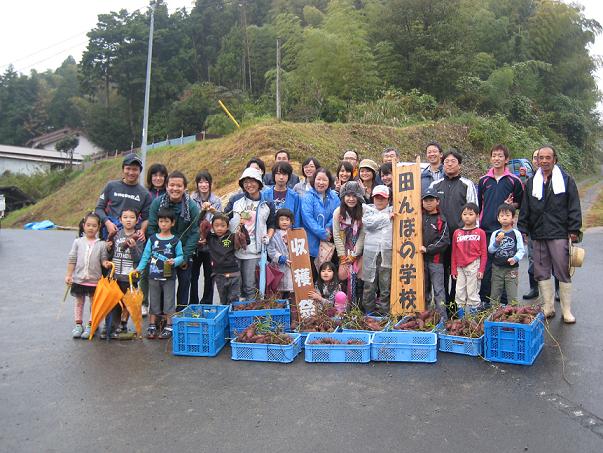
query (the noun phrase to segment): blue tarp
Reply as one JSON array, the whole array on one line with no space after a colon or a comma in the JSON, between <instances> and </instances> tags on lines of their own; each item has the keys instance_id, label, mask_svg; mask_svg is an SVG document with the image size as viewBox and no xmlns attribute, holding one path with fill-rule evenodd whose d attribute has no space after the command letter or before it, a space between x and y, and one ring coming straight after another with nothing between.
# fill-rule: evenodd
<instances>
[{"instance_id":1,"label":"blue tarp","mask_svg":"<svg viewBox=\"0 0 603 453\"><path fill-rule=\"evenodd\" d=\"M24 225L24 229L29 230L44 230L51 229L55 228L55 225L52 221L48 220L44 220L44 221L28 223Z\"/></svg>"}]
</instances>

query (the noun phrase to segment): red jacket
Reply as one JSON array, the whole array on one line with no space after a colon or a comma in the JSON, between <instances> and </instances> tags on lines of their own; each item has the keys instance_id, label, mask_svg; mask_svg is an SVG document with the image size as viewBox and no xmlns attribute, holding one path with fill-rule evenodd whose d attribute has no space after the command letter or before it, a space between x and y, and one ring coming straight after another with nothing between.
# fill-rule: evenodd
<instances>
[{"instance_id":1,"label":"red jacket","mask_svg":"<svg viewBox=\"0 0 603 453\"><path fill-rule=\"evenodd\" d=\"M481 228L476 228L468 230L462 229L458 229L454 232L452 242L451 271L451 275L458 276L457 268L466 266L474 262L477 258L481 258L479 272L484 273L487 260L487 249L486 234Z\"/></svg>"}]
</instances>

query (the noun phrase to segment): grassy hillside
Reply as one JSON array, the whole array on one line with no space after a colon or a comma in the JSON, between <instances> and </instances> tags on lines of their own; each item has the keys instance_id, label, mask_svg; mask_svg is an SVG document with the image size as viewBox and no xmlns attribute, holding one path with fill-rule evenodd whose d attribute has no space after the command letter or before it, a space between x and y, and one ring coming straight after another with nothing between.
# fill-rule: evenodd
<instances>
[{"instance_id":1,"label":"grassy hillside","mask_svg":"<svg viewBox=\"0 0 603 453\"><path fill-rule=\"evenodd\" d=\"M357 124L266 122L246 128L221 139L163 148L149 152L147 166L155 162L162 162L171 170L182 170L192 182L197 171L207 168L214 178L214 187L219 195L225 195L237 189L237 181L247 160L255 155L261 157L270 169L274 152L283 147L291 151L294 169L299 173L299 165L307 156L315 156L325 166L333 170L337 164L343 150L347 148L357 149L363 157L370 157L379 162L382 149L387 146L397 146L402 152L401 160L414 160L417 153L422 153L426 143L437 139L444 147L455 146L461 148L465 157L463 163L464 173L473 177L480 175L487 166L487 158L484 153L474 149L468 138L467 126L448 124L444 122L428 123L401 128ZM50 196L29 207L11 214L6 220L5 226L19 226L28 222L49 219L58 225L75 226L85 211L94 209L99 194L108 180L120 178L121 158L101 162L88 169Z\"/></svg>"}]
</instances>

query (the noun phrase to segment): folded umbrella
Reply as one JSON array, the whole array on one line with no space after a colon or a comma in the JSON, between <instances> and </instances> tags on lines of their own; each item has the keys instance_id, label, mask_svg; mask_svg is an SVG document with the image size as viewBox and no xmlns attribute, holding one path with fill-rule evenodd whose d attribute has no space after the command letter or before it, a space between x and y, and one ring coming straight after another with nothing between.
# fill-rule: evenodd
<instances>
[{"instance_id":1,"label":"folded umbrella","mask_svg":"<svg viewBox=\"0 0 603 453\"><path fill-rule=\"evenodd\" d=\"M112 310L119 302L124 295L113 276L114 276L115 268L113 264L111 263L112 268L109 276L100 278L94 294L91 310L91 328L89 340L92 340L94 334L100 323Z\"/></svg>"},{"instance_id":2,"label":"folded umbrella","mask_svg":"<svg viewBox=\"0 0 603 453\"><path fill-rule=\"evenodd\" d=\"M142 309L143 293L138 286L135 287L133 283L133 276L137 271L132 271L129 275L129 280L130 286L122 298L122 301L130 315L138 336L142 336Z\"/></svg>"}]
</instances>

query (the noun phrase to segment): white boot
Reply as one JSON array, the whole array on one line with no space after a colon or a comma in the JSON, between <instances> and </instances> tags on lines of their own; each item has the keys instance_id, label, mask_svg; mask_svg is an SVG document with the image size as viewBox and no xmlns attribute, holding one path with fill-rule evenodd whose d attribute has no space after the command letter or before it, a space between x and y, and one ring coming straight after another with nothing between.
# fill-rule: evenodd
<instances>
[{"instance_id":1,"label":"white boot","mask_svg":"<svg viewBox=\"0 0 603 453\"><path fill-rule=\"evenodd\" d=\"M576 322L575 318L571 312L571 304L572 284L560 282L559 285L560 303L563 317L563 321L568 324L572 324Z\"/></svg>"},{"instance_id":2,"label":"white boot","mask_svg":"<svg viewBox=\"0 0 603 453\"><path fill-rule=\"evenodd\" d=\"M546 318L551 318L555 316L554 299L554 283L552 278L548 278L550 279L540 281L538 282L539 290L539 296L542 300L544 314Z\"/></svg>"}]
</instances>

